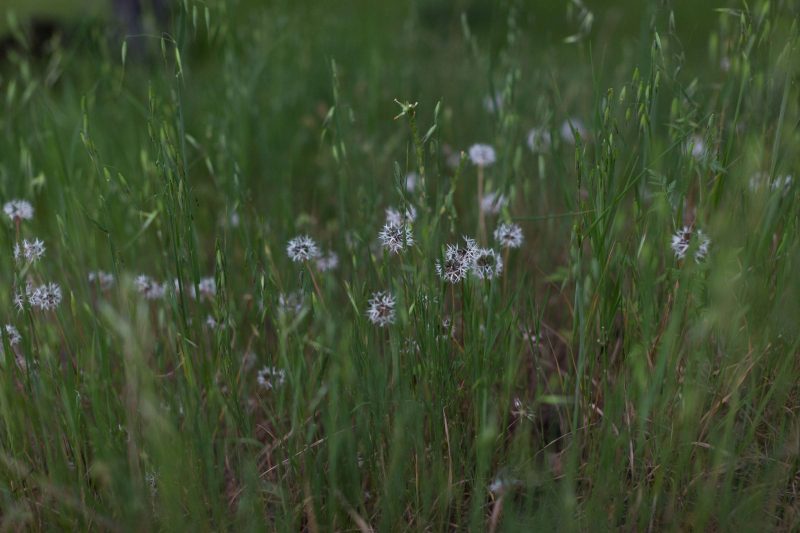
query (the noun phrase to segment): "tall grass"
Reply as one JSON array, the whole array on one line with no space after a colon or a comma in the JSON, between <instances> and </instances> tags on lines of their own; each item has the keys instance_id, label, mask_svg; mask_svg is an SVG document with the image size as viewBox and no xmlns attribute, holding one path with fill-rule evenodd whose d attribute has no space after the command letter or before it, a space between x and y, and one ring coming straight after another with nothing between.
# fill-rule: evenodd
<instances>
[{"instance_id":1,"label":"tall grass","mask_svg":"<svg viewBox=\"0 0 800 533\"><path fill-rule=\"evenodd\" d=\"M23 336L18 345L4 334L0 384L0 523L3 529L198 530L394 530L797 529L800 525L800 441L798 223L798 160L798 10L792 1L729 2L724 8L636 2L632 14L574 3L557 13L522 2L472 3L459 10L440 2L385 6L353 1L334 8L299 2L187 2L175 5L170 31L123 37L96 24L48 42L34 55L24 27L11 24L16 44L0 67L0 200L27 199L36 208L33 220L0 225L3 318ZM463 243L463 234L499 251L505 269L495 279L445 283L435 271L448 243ZM415 211L412 247L391 255L376 242L388 207ZM12 297L27 281L60 283L64 299L55 311L15 308ZM289 260L286 242L305 233L340 259L335 270ZM379 290L396 297L394 322L381 328L367 319L368 301ZM519 223L526 238L521 248L501 250L491 236L499 223ZM14 260L13 248L22 238L46 241L45 258L30 265ZM493 145L498 161L479 169L466 154L475 142ZM479 173L483 192L502 194L509 200L496 214L479 209ZM140 273L165 286L164 298L147 299L136 290ZM671 239L685 225L694 234L682 259L675 256ZM86 277L100 269L116 276L108 291ZM549 140L530 150L527 132L536 126ZM698 254L698 229L711 239L706 255ZM217 286L214 297L202 298L210 276Z\"/></svg>"}]
</instances>

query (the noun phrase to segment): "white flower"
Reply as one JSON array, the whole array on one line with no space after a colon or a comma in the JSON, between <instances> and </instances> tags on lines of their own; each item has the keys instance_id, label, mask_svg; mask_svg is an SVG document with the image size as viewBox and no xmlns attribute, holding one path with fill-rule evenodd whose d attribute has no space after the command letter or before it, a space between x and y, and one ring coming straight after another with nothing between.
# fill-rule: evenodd
<instances>
[{"instance_id":1,"label":"white flower","mask_svg":"<svg viewBox=\"0 0 800 533\"><path fill-rule=\"evenodd\" d=\"M34 211L32 206L28 201L22 200L11 200L5 204L3 209L7 216L13 221L28 220L32 219Z\"/></svg>"},{"instance_id":2,"label":"white flower","mask_svg":"<svg viewBox=\"0 0 800 533\"><path fill-rule=\"evenodd\" d=\"M217 291L217 287L216 282L214 277L205 277L200 280L197 288L200 294L201 299L213 299L216 295Z\"/></svg>"},{"instance_id":3,"label":"white flower","mask_svg":"<svg viewBox=\"0 0 800 533\"><path fill-rule=\"evenodd\" d=\"M97 284L102 291L107 291L112 287L114 282L114 278L113 274L102 271L93 271L88 274L88 280L90 284Z\"/></svg>"},{"instance_id":4,"label":"white flower","mask_svg":"<svg viewBox=\"0 0 800 533\"><path fill-rule=\"evenodd\" d=\"M436 272L443 280L449 283L457 283L465 279L479 251L476 241L468 237L464 236L465 245L461 247L454 244L448 244L446 247L444 261L436 261Z\"/></svg>"},{"instance_id":5,"label":"white flower","mask_svg":"<svg viewBox=\"0 0 800 533\"><path fill-rule=\"evenodd\" d=\"M5 334L8 340L8 344L11 346L15 346L21 342L22 338L18 330L14 326L10 324L6 324L4 327ZM2 351L2 343L0 343L0 351Z\"/></svg>"},{"instance_id":6,"label":"white flower","mask_svg":"<svg viewBox=\"0 0 800 533\"><path fill-rule=\"evenodd\" d=\"M587 130L582 120L574 117L568 119L563 122L560 129L560 133L563 140L573 145L575 141L575 137L573 134L573 129L577 133L579 138L583 141L587 136Z\"/></svg>"},{"instance_id":7,"label":"white flower","mask_svg":"<svg viewBox=\"0 0 800 533\"><path fill-rule=\"evenodd\" d=\"M533 422L535 418L535 411L531 408L523 403L521 399L516 396L513 401L513 406L511 410L511 414L515 417L520 419L525 418Z\"/></svg>"},{"instance_id":8,"label":"white flower","mask_svg":"<svg viewBox=\"0 0 800 533\"><path fill-rule=\"evenodd\" d=\"M687 149L691 154L694 159L699 160L705 159L708 155L705 143L703 138L699 135L695 134L687 141L686 146Z\"/></svg>"},{"instance_id":9,"label":"white flower","mask_svg":"<svg viewBox=\"0 0 800 533\"><path fill-rule=\"evenodd\" d=\"M154 300L163 298L166 293L166 285L157 282L145 275L138 275L134 282L136 288L139 293L149 300Z\"/></svg>"},{"instance_id":10,"label":"white flower","mask_svg":"<svg viewBox=\"0 0 800 533\"><path fill-rule=\"evenodd\" d=\"M25 262L32 263L37 261L44 256L45 248L43 241L36 239L33 241L29 241L25 238L22 242L22 246L18 243L15 244L14 251L14 256L15 260L20 261L24 258Z\"/></svg>"},{"instance_id":11,"label":"white flower","mask_svg":"<svg viewBox=\"0 0 800 533\"><path fill-rule=\"evenodd\" d=\"M234 228L235 228L239 227L240 223L240 216L237 211L233 211L230 215L229 220L230 226Z\"/></svg>"},{"instance_id":12,"label":"white flower","mask_svg":"<svg viewBox=\"0 0 800 533\"><path fill-rule=\"evenodd\" d=\"M520 248L524 240L521 226L511 223L509 224L502 224L495 229L494 234L494 238L502 247L509 248Z\"/></svg>"},{"instance_id":13,"label":"white flower","mask_svg":"<svg viewBox=\"0 0 800 533\"><path fill-rule=\"evenodd\" d=\"M419 176L416 172L409 172L405 178L405 185L407 192L412 193L416 190L418 180Z\"/></svg>"},{"instance_id":14,"label":"white flower","mask_svg":"<svg viewBox=\"0 0 800 533\"><path fill-rule=\"evenodd\" d=\"M60 303L62 299L62 295L60 287L55 283L48 283L37 288L28 296L28 301L31 306L45 311L55 309Z\"/></svg>"},{"instance_id":15,"label":"white flower","mask_svg":"<svg viewBox=\"0 0 800 533\"><path fill-rule=\"evenodd\" d=\"M532 152L537 153L546 151L550 146L552 141L550 133L548 129L535 127L530 130L527 137L527 144Z\"/></svg>"},{"instance_id":16,"label":"white flower","mask_svg":"<svg viewBox=\"0 0 800 533\"><path fill-rule=\"evenodd\" d=\"M393 254L397 254L410 247L414 244L413 236L410 228L408 224L398 225L387 223L383 227L378 236L382 246Z\"/></svg>"},{"instance_id":17,"label":"white flower","mask_svg":"<svg viewBox=\"0 0 800 533\"><path fill-rule=\"evenodd\" d=\"M13 303L19 312L24 311L25 307L27 295L20 291L16 291L13 297Z\"/></svg>"},{"instance_id":18,"label":"white flower","mask_svg":"<svg viewBox=\"0 0 800 533\"><path fill-rule=\"evenodd\" d=\"M492 249L480 249L475 258L472 265L472 273L480 279L492 279L499 276L502 272L503 268L503 263L501 257Z\"/></svg>"},{"instance_id":19,"label":"white flower","mask_svg":"<svg viewBox=\"0 0 800 533\"><path fill-rule=\"evenodd\" d=\"M215 318L211 315L208 315L205 322L206 326L210 329L216 329L218 325L218 323Z\"/></svg>"},{"instance_id":20,"label":"white flower","mask_svg":"<svg viewBox=\"0 0 800 533\"><path fill-rule=\"evenodd\" d=\"M711 240L706 236L702 230L694 230L686 225L683 228L678 230L672 238L671 246L675 254L677 259L684 259L690 247L693 237L695 237L697 242L697 248L694 255L694 259L698 262L702 260L707 256Z\"/></svg>"},{"instance_id":21,"label":"white flower","mask_svg":"<svg viewBox=\"0 0 800 533\"><path fill-rule=\"evenodd\" d=\"M487 214L498 214L508 203L508 198L503 194L496 192L487 192L481 199L480 205L481 211Z\"/></svg>"},{"instance_id":22,"label":"white flower","mask_svg":"<svg viewBox=\"0 0 800 533\"><path fill-rule=\"evenodd\" d=\"M286 248L289 258L294 262L306 262L317 258L321 254L318 247L314 240L307 235L303 235L294 238L289 241Z\"/></svg>"},{"instance_id":23,"label":"white flower","mask_svg":"<svg viewBox=\"0 0 800 533\"><path fill-rule=\"evenodd\" d=\"M298 290L287 294L281 293L278 298L279 312L287 314L298 314L302 309L305 297L302 291Z\"/></svg>"},{"instance_id":24,"label":"white flower","mask_svg":"<svg viewBox=\"0 0 800 533\"><path fill-rule=\"evenodd\" d=\"M441 261L437 260L435 267L438 276L445 281L452 284L458 283L464 279L468 273L468 269L465 263L455 258L446 258Z\"/></svg>"},{"instance_id":25,"label":"white flower","mask_svg":"<svg viewBox=\"0 0 800 533\"><path fill-rule=\"evenodd\" d=\"M470 159L474 165L482 167L490 166L496 162L496 154L494 148L487 144L474 144L469 149L469 155Z\"/></svg>"},{"instance_id":26,"label":"white flower","mask_svg":"<svg viewBox=\"0 0 800 533\"><path fill-rule=\"evenodd\" d=\"M392 207L387 208L385 211L386 219L386 223L398 226L413 222L417 219L417 211L413 205L409 205L403 214L398 210Z\"/></svg>"},{"instance_id":27,"label":"white flower","mask_svg":"<svg viewBox=\"0 0 800 533\"><path fill-rule=\"evenodd\" d=\"M326 254L322 255L316 260L316 264L317 268L320 272L324 272L334 270L338 267L339 263L339 258L335 251L330 251Z\"/></svg>"},{"instance_id":28,"label":"white flower","mask_svg":"<svg viewBox=\"0 0 800 533\"><path fill-rule=\"evenodd\" d=\"M257 372L257 382L260 387L266 390L273 390L283 385L286 378L286 374L285 370L274 367L269 367L265 366Z\"/></svg>"},{"instance_id":29,"label":"white flower","mask_svg":"<svg viewBox=\"0 0 800 533\"><path fill-rule=\"evenodd\" d=\"M368 303L367 317L372 323L382 327L395 323L395 298L389 292L374 292Z\"/></svg>"}]
</instances>

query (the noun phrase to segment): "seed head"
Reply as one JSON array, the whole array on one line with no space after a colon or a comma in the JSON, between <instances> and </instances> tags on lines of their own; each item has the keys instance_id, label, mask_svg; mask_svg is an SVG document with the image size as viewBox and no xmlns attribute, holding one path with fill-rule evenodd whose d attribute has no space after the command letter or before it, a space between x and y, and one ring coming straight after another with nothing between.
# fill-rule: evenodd
<instances>
[{"instance_id":1,"label":"seed head","mask_svg":"<svg viewBox=\"0 0 800 533\"><path fill-rule=\"evenodd\" d=\"M492 279L501 275L503 268L503 263L501 257L492 249L480 249L474 260L472 267L473 274L480 279Z\"/></svg>"},{"instance_id":2,"label":"seed head","mask_svg":"<svg viewBox=\"0 0 800 533\"><path fill-rule=\"evenodd\" d=\"M62 294L59 285L55 283L48 283L36 288L28 297L29 304L33 307L44 311L53 310L58 307L62 299Z\"/></svg>"},{"instance_id":3,"label":"seed head","mask_svg":"<svg viewBox=\"0 0 800 533\"><path fill-rule=\"evenodd\" d=\"M403 214L398 210L392 207L390 207L385 210L386 220L386 224L392 224L398 226L416 221L417 215L417 211L415 207L411 205L409 205Z\"/></svg>"},{"instance_id":4,"label":"seed head","mask_svg":"<svg viewBox=\"0 0 800 533\"><path fill-rule=\"evenodd\" d=\"M524 240L521 227L519 225L511 223L507 224L504 223L497 227L494 232L494 238L503 248L520 248Z\"/></svg>"},{"instance_id":5,"label":"seed head","mask_svg":"<svg viewBox=\"0 0 800 533\"><path fill-rule=\"evenodd\" d=\"M472 163L477 166L482 167L488 167L495 163L496 159L496 154L494 149L491 145L485 144L474 144L469 149L469 156Z\"/></svg>"},{"instance_id":6,"label":"seed head","mask_svg":"<svg viewBox=\"0 0 800 533\"><path fill-rule=\"evenodd\" d=\"M216 295L217 291L217 287L216 282L214 277L205 277L200 280L197 288L201 297L199 298L208 300L213 299Z\"/></svg>"},{"instance_id":7,"label":"seed head","mask_svg":"<svg viewBox=\"0 0 800 533\"><path fill-rule=\"evenodd\" d=\"M446 258L441 261L437 260L435 266L437 274L441 278L446 282L453 284L458 283L465 279L468 272L468 268L464 262L455 258Z\"/></svg>"},{"instance_id":8,"label":"seed head","mask_svg":"<svg viewBox=\"0 0 800 533\"><path fill-rule=\"evenodd\" d=\"M16 243L14 249L14 257L18 262L23 260L28 263L32 263L37 261L44 256L45 248L43 241L36 239L30 241L24 239L20 247L20 243Z\"/></svg>"},{"instance_id":9,"label":"seed head","mask_svg":"<svg viewBox=\"0 0 800 533\"><path fill-rule=\"evenodd\" d=\"M298 290L287 294L281 293L278 298L278 305L280 313L289 314L298 314L302 309L305 297L302 291Z\"/></svg>"},{"instance_id":10,"label":"seed head","mask_svg":"<svg viewBox=\"0 0 800 533\"><path fill-rule=\"evenodd\" d=\"M11 346L14 346L20 343L22 339L22 337L19 332L14 326L10 324L6 324L3 329L8 340L8 344ZM0 353L2 353L2 343L0 343Z\"/></svg>"},{"instance_id":11,"label":"seed head","mask_svg":"<svg viewBox=\"0 0 800 533\"><path fill-rule=\"evenodd\" d=\"M702 136L695 134L687 141L686 146L687 150L689 150L691 154L694 159L699 160L705 159L708 155L706 147L705 142Z\"/></svg>"},{"instance_id":12,"label":"seed head","mask_svg":"<svg viewBox=\"0 0 800 533\"><path fill-rule=\"evenodd\" d=\"M527 137L527 142L528 146L532 152L537 153L546 151L550 146L552 141L550 132L546 129L537 127L530 130Z\"/></svg>"},{"instance_id":13,"label":"seed head","mask_svg":"<svg viewBox=\"0 0 800 533\"><path fill-rule=\"evenodd\" d=\"M275 389L283 385L286 378L286 374L285 370L274 367L269 367L265 366L257 372L257 383L262 389L269 390Z\"/></svg>"},{"instance_id":14,"label":"seed head","mask_svg":"<svg viewBox=\"0 0 800 533\"><path fill-rule=\"evenodd\" d=\"M316 261L317 269L321 272L325 272L329 271L334 270L338 267L339 262L339 258L337 254L333 251L329 251L329 252L320 256Z\"/></svg>"},{"instance_id":15,"label":"seed head","mask_svg":"<svg viewBox=\"0 0 800 533\"><path fill-rule=\"evenodd\" d=\"M321 254L318 247L314 240L307 235L303 235L294 238L289 241L286 248L289 258L294 262L306 262L317 258Z\"/></svg>"},{"instance_id":16,"label":"seed head","mask_svg":"<svg viewBox=\"0 0 800 533\"><path fill-rule=\"evenodd\" d=\"M677 259L684 259L694 237L696 237L697 243L697 248L694 255L695 262L700 262L707 256L709 247L711 241L702 230L694 230L688 226L684 226L683 228L678 230L673 236L671 246Z\"/></svg>"},{"instance_id":17,"label":"seed head","mask_svg":"<svg viewBox=\"0 0 800 533\"><path fill-rule=\"evenodd\" d=\"M392 254L397 254L412 246L414 242L413 238L414 237L408 224L398 225L387 223L383 227L378 236L382 246Z\"/></svg>"},{"instance_id":18,"label":"seed head","mask_svg":"<svg viewBox=\"0 0 800 533\"><path fill-rule=\"evenodd\" d=\"M88 274L88 280L90 284L97 284L102 291L107 291L113 286L114 282L114 278L113 274L102 271L93 271Z\"/></svg>"},{"instance_id":19,"label":"seed head","mask_svg":"<svg viewBox=\"0 0 800 533\"><path fill-rule=\"evenodd\" d=\"M368 303L367 317L372 323L380 327L395 323L395 297L389 293L381 291L373 293L371 298Z\"/></svg>"},{"instance_id":20,"label":"seed head","mask_svg":"<svg viewBox=\"0 0 800 533\"><path fill-rule=\"evenodd\" d=\"M148 276L144 275L139 275L135 280L135 286L138 292L147 299L150 300L162 299L166 293L166 284L160 284Z\"/></svg>"},{"instance_id":21,"label":"seed head","mask_svg":"<svg viewBox=\"0 0 800 533\"><path fill-rule=\"evenodd\" d=\"M28 201L16 199L18 200L12 200L4 204L4 208L3 209L7 216L13 221L29 220L33 218L34 211L32 206Z\"/></svg>"}]
</instances>

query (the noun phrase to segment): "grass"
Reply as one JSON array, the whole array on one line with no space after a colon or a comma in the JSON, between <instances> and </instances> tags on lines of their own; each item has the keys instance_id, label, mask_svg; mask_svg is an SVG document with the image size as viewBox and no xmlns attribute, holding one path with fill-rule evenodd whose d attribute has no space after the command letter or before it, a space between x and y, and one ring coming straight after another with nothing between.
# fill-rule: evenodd
<instances>
[{"instance_id":1,"label":"grass","mask_svg":"<svg viewBox=\"0 0 800 533\"><path fill-rule=\"evenodd\" d=\"M175 5L169 32L122 37L106 24L87 22L34 48L25 26L12 26L13 47L0 67L0 200L30 200L34 219L0 226L3 318L20 331L21 343L4 334L0 382L0 522L3 530L522 530L796 530L800 525L800 440L798 224L798 171L798 10L788 1L729 2L720 9L656 2L533 9L524 2L342 3L334 9L311 2L187 2ZM436 275L435 262L465 234L497 249L505 265L500 277L447 284ZM391 255L376 243L388 208L416 208L412 247ZM12 298L27 283L58 282L64 298L53 311L15 308ZM335 270L289 260L286 244L303 233L340 258ZM368 301L379 290L396 297L395 322L380 328L367 320ZM500 250L491 234L502 222L520 224L526 238L521 249ZM42 238L46 256L30 265L13 260L15 242ZM485 169L474 166L466 152L473 143L491 143L498 159ZM478 183L509 200L497 213L480 213ZM136 289L140 273L166 285L164 298L148 300ZM672 236L686 224L694 233L683 259L671 250ZM536 153L525 142L533 126L551 135ZM115 275L110 290L86 280L98 269ZM698 229L711 239L706 255L697 261ZM217 288L212 298L193 297L211 277ZM502 94L502 105L483 105L489 94ZM410 172L418 173L416 189L405 187Z\"/></svg>"}]
</instances>

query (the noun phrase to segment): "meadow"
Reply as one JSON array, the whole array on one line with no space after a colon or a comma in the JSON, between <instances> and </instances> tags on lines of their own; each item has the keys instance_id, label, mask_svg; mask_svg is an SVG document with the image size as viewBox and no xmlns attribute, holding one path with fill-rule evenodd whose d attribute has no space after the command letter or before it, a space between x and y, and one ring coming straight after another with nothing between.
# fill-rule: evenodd
<instances>
[{"instance_id":1,"label":"meadow","mask_svg":"<svg viewBox=\"0 0 800 533\"><path fill-rule=\"evenodd\" d=\"M145 12L137 35L60 0L58 30L43 37L33 32L24 2L10 1L0 71L0 324L0 530L201 531L596 531L795 531L800 529L800 264L800 91L799 6L792 0L591 2L441 1L180 0L165 20Z\"/></svg>"}]
</instances>

